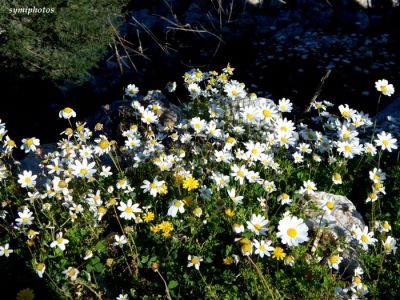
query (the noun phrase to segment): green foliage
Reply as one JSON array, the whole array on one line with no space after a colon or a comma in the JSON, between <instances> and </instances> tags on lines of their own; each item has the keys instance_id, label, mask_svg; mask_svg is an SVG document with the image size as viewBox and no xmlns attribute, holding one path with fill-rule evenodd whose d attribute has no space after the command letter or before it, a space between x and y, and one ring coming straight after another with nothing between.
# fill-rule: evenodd
<instances>
[{"instance_id":1,"label":"green foliage","mask_svg":"<svg viewBox=\"0 0 400 300\"><path fill-rule=\"evenodd\" d=\"M66 80L77 81L84 79L106 51L107 47L113 40L115 34L114 30L121 20L120 16L123 6L127 4L129 0L108 0L88 1L76 0L68 1L62 0L34 1L5 0L0 3L0 57L3 67L8 68L9 72L17 72L25 75L32 73L36 76L40 76L58 81ZM23 8L41 8L52 9L53 12L43 13L28 13L15 11Z\"/></svg>"}]
</instances>

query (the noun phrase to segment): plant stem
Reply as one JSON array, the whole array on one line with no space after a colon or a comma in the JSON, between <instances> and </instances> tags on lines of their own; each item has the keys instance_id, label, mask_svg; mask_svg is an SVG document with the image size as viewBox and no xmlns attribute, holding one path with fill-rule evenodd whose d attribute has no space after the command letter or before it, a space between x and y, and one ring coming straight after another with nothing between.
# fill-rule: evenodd
<instances>
[{"instance_id":1,"label":"plant stem","mask_svg":"<svg viewBox=\"0 0 400 300\"><path fill-rule=\"evenodd\" d=\"M268 284L263 275L261 271L251 258L248 256L246 256L247 258L256 270L258 275L262 282L264 286L268 291L273 299L275 299L274 293L273 293L271 288Z\"/></svg>"},{"instance_id":2,"label":"plant stem","mask_svg":"<svg viewBox=\"0 0 400 300\"><path fill-rule=\"evenodd\" d=\"M166 294L168 295L166 295L169 300L172 300L172 298L171 298L168 286L165 280L157 268L155 271L158 275L159 275L163 282L165 286Z\"/></svg>"}]
</instances>

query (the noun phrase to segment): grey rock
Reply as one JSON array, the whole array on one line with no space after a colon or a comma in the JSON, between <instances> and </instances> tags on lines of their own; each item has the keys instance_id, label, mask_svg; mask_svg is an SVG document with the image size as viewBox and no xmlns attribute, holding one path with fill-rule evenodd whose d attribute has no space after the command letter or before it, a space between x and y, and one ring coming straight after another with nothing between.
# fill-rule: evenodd
<instances>
[{"instance_id":1,"label":"grey rock","mask_svg":"<svg viewBox=\"0 0 400 300\"><path fill-rule=\"evenodd\" d=\"M36 152L30 152L26 155L24 159L21 160L19 167L15 172L17 174L21 173L24 170L31 171L33 174L38 175L37 180L37 185L42 185L46 183L48 179L46 177L40 176L42 170L39 166L42 162L46 154L56 151L57 147L57 143L51 143L47 144L43 144L38 147Z\"/></svg>"},{"instance_id":2,"label":"grey rock","mask_svg":"<svg viewBox=\"0 0 400 300\"><path fill-rule=\"evenodd\" d=\"M344 275L349 277L353 275L355 268L360 266L357 250L353 250L357 248L357 243L354 239L351 233L351 229L354 225L363 229L365 225L363 218L354 205L347 197L323 192L315 192L309 201L311 201L318 205L320 204L322 199L326 199L328 198L335 204L330 216L321 209L307 209L306 212L307 219L305 221L309 228L314 231L318 231L318 229L324 229L323 231L330 233L336 238L343 239L348 242L349 242L351 247L347 247L341 254L343 260L340 266L340 270ZM325 236L321 235L319 242L324 243Z\"/></svg>"}]
</instances>

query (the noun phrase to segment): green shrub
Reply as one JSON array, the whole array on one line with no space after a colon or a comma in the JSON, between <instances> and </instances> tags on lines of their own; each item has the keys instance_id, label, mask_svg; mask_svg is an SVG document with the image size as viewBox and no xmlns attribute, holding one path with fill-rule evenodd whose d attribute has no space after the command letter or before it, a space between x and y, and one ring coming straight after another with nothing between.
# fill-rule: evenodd
<instances>
[{"instance_id":1,"label":"green shrub","mask_svg":"<svg viewBox=\"0 0 400 300\"><path fill-rule=\"evenodd\" d=\"M118 28L117 24L121 21L120 16L122 8L130 1L126 0L100 0L96 1L78 0L28 1L6 0L0 3L0 58L3 68L7 68L8 71L26 75L32 72L34 76L39 76L55 80L65 80L78 81L87 77L89 70L94 67L105 52L109 44L114 40L114 28ZM26 8L45 8L52 11L45 13L21 11Z\"/></svg>"}]
</instances>

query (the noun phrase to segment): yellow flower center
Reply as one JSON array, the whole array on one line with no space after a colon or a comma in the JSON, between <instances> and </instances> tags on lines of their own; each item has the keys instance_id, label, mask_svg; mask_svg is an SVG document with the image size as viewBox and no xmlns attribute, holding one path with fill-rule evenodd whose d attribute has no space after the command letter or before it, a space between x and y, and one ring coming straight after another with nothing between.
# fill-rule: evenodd
<instances>
[{"instance_id":1,"label":"yellow flower center","mask_svg":"<svg viewBox=\"0 0 400 300\"><path fill-rule=\"evenodd\" d=\"M196 265L200 263L200 259L196 256L193 256L191 260L191 263L194 265Z\"/></svg>"},{"instance_id":2,"label":"yellow flower center","mask_svg":"<svg viewBox=\"0 0 400 300\"><path fill-rule=\"evenodd\" d=\"M260 245L259 250L262 251L266 251L266 247L264 245Z\"/></svg>"},{"instance_id":3,"label":"yellow flower center","mask_svg":"<svg viewBox=\"0 0 400 300\"><path fill-rule=\"evenodd\" d=\"M385 222L383 225L383 226L385 229L389 229L391 227L389 223Z\"/></svg>"},{"instance_id":4,"label":"yellow flower center","mask_svg":"<svg viewBox=\"0 0 400 300\"><path fill-rule=\"evenodd\" d=\"M103 150L107 149L108 148L110 144L109 141L102 139L104 140L101 140L98 144L99 147Z\"/></svg>"},{"instance_id":5,"label":"yellow flower center","mask_svg":"<svg viewBox=\"0 0 400 300\"><path fill-rule=\"evenodd\" d=\"M385 86L381 86L380 89L382 93L387 93L389 90L388 86L384 85Z\"/></svg>"},{"instance_id":6,"label":"yellow flower center","mask_svg":"<svg viewBox=\"0 0 400 300\"><path fill-rule=\"evenodd\" d=\"M281 198L285 200L289 199L289 195L286 193L282 193L281 196Z\"/></svg>"},{"instance_id":7,"label":"yellow flower center","mask_svg":"<svg viewBox=\"0 0 400 300\"><path fill-rule=\"evenodd\" d=\"M379 183L376 183L373 185L376 190L378 190L383 187L383 185Z\"/></svg>"},{"instance_id":8,"label":"yellow flower center","mask_svg":"<svg viewBox=\"0 0 400 300\"><path fill-rule=\"evenodd\" d=\"M76 269L74 268L72 268L68 270L67 274L69 277L73 277L76 273Z\"/></svg>"},{"instance_id":9,"label":"yellow flower center","mask_svg":"<svg viewBox=\"0 0 400 300\"><path fill-rule=\"evenodd\" d=\"M232 137L228 137L227 139L227 143L231 143L230 144L235 142L235 139Z\"/></svg>"},{"instance_id":10,"label":"yellow flower center","mask_svg":"<svg viewBox=\"0 0 400 300\"><path fill-rule=\"evenodd\" d=\"M80 170L80 174L82 175L86 175L88 172L89 171L85 168L83 168Z\"/></svg>"},{"instance_id":11,"label":"yellow flower center","mask_svg":"<svg viewBox=\"0 0 400 300\"><path fill-rule=\"evenodd\" d=\"M295 238L298 234L297 230L294 228L292 227L288 229L287 232L288 236L292 238Z\"/></svg>"},{"instance_id":12,"label":"yellow flower center","mask_svg":"<svg viewBox=\"0 0 400 300\"><path fill-rule=\"evenodd\" d=\"M350 116L350 112L348 111L343 111L342 114L342 116L346 118Z\"/></svg>"},{"instance_id":13,"label":"yellow flower center","mask_svg":"<svg viewBox=\"0 0 400 300\"><path fill-rule=\"evenodd\" d=\"M62 237L60 237L56 239L56 241L58 244L62 244L64 240Z\"/></svg>"},{"instance_id":14,"label":"yellow flower center","mask_svg":"<svg viewBox=\"0 0 400 300\"><path fill-rule=\"evenodd\" d=\"M240 171L236 171L238 172L236 173L238 177L244 177L244 172L242 170L238 170Z\"/></svg>"},{"instance_id":15,"label":"yellow flower center","mask_svg":"<svg viewBox=\"0 0 400 300\"><path fill-rule=\"evenodd\" d=\"M36 268L38 271L42 271L44 269L45 265L46 264L40 263L39 262L36 266Z\"/></svg>"},{"instance_id":16,"label":"yellow flower center","mask_svg":"<svg viewBox=\"0 0 400 300\"><path fill-rule=\"evenodd\" d=\"M61 180L60 180L58 184L58 187L62 189L67 187L67 183L65 181Z\"/></svg>"},{"instance_id":17,"label":"yellow flower center","mask_svg":"<svg viewBox=\"0 0 400 300\"><path fill-rule=\"evenodd\" d=\"M354 281L356 284L360 284L361 282L361 278L360 277L356 277L355 276Z\"/></svg>"},{"instance_id":18,"label":"yellow flower center","mask_svg":"<svg viewBox=\"0 0 400 300\"><path fill-rule=\"evenodd\" d=\"M126 207L124 211L127 213L129 213L129 214L133 212L132 208L130 207Z\"/></svg>"},{"instance_id":19,"label":"yellow flower center","mask_svg":"<svg viewBox=\"0 0 400 300\"><path fill-rule=\"evenodd\" d=\"M180 208L178 207L182 206L182 202L178 200L178 202L177 200L174 204L175 207Z\"/></svg>"},{"instance_id":20,"label":"yellow flower center","mask_svg":"<svg viewBox=\"0 0 400 300\"><path fill-rule=\"evenodd\" d=\"M194 214L198 215L202 213L202 209L198 207L194 209Z\"/></svg>"},{"instance_id":21,"label":"yellow flower center","mask_svg":"<svg viewBox=\"0 0 400 300\"><path fill-rule=\"evenodd\" d=\"M31 178L27 177L25 179L25 183L28 184L32 182Z\"/></svg>"},{"instance_id":22,"label":"yellow flower center","mask_svg":"<svg viewBox=\"0 0 400 300\"><path fill-rule=\"evenodd\" d=\"M63 112L64 110L64 113L68 114L72 112L72 109L69 107L65 107L67 108L64 108Z\"/></svg>"},{"instance_id":23,"label":"yellow flower center","mask_svg":"<svg viewBox=\"0 0 400 300\"><path fill-rule=\"evenodd\" d=\"M382 140L382 144L386 146L390 145L389 144L389 141L387 139L383 139L385 140Z\"/></svg>"},{"instance_id":24,"label":"yellow flower center","mask_svg":"<svg viewBox=\"0 0 400 300\"><path fill-rule=\"evenodd\" d=\"M262 227L261 225L257 223L257 224L254 225L254 228L259 231Z\"/></svg>"},{"instance_id":25,"label":"yellow flower center","mask_svg":"<svg viewBox=\"0 0 400 300\"><path fill-rule=\"evenodd\" d=\"M253 114L249 113L247 113L246 116L248 120L254 120L254 118L255 118Z\"/></svg>"},{"instance_id":26,"label":"yellow flower center","mask_svg":"<svg viewBox=\"0 0 400 300\"><path fill-rule=\"evenodd\" d=\"M387 250L391 249L391 244L389 243L385 243L384 246L385 249Z\"/></svg>"},{"instance_id":27,"label":"yellow flower center","mask_svg":"<svg viewBox=\"0 0 400 300\"><path fill-rule=\"evenodd\" d=\"M330 255L329 260L331 264L335 264L338 263L339 259L338 256L334 255L332 256L331 257Z\"/></svg>"},{"instance_id":28,"label":"yellow flower center","mask_svg":"<svg viewBox=\"0 0 400 300\"><path fill-rule=\"evenodd\" d=\"M262 112L264 117L267 117L265 118L271 117L272 113L270 110L266 109L265 108Z\"/></svg>"},{"instance_id":29,"label":"yellow flower center","mask_svg":"<svg viewBox=\"0 0 400 300\"><path fill-rule=\"evenodd\" d=\"M330 201L329 200L326 204L326 207L331 210L334 208L334 203Z\"/></svg>"},{"instance_id":30,"label":"yellow flower center","mask_svg":"<svg viewBox=\"0 0 400 300\"><path fill-rule=\"evenodd\" d=\"M150 183L150 188L153 189L157 188L157 185L154 183Z\"/></svg>"},{"instance_id":31,"label":"yellow flower center","mask_svg":"<svg viewBox=\"0 0 400 300\"><path fill-rule=\"evenodd\" d=\"M344 150L347 152L351 152L352 151L352 147L349 145L345 145Z\"/></svg>"},{"instance_id":32,"label":"yellow flower center","mask_svg":"<svg viewBox=\"0 0 400 300\"><path fill-rule=\"evenodd\" d=\"M365 243L367 243L369 240L368 236L364 235L361 236L361 241Z\"/></svg>"},{"instance_id":33,"label":"yellow flower center","mask_svg":"<svg viewBox=\"0 0 400 300\"><path fill-rule=\"evenodd\" d=\"M25 217L23 218L22 219L22 223L26 223L29 222L29 218Z\"/></svg>"}]
</instances>

